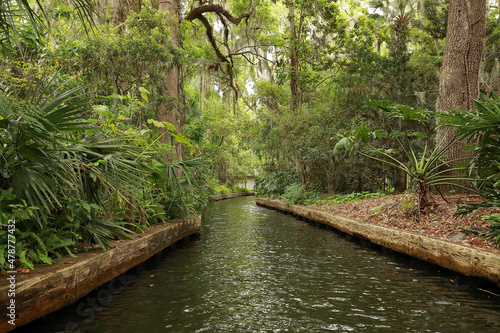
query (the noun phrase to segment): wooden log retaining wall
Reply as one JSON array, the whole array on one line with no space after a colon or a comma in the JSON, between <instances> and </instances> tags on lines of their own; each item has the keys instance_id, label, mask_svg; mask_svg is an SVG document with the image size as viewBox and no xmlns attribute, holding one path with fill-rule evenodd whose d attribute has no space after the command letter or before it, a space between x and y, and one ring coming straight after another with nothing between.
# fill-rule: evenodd
<instances>
[{"instance_id":1,"label":"wooden log retaining wall","mask_svg":"<svg viewBox=\"0 0 500 333\"><path fill-rule=\"evenodd\" d=\"M244 196L253 196L256 194L253 192L238 192L240 193L235 193L216 195L210 196L210 199L213 201L217 201L221 200L234 198Z\"/></svg>"},{"instance_id":2,"label":"wooden log retaining wall","mask_svg":"<svg viewBox=\"0 0 500 333\"><path fill-rule=\"evenodd\" d=\"M58 310L74 302L88 294L94 289L104 284L128 270L141 263L179 240L198 232L201 227L201 217L191 219L171 221L165 224L155 225L145 230L145 234L139 234L132 239L117 243L117 246L106 251L100 250L79 253L77 258L63 257L51 266L41 265L35 267L36 271L25 274L16 272L15 297L8 297L10 284L7 279L11 274L0 276L0 332L7 332L50 313ZM15 326L10 324L6 311L11 299L15 300Z\"/></svg>"},{"instance_id":3,"label":"wooden log retaining wall","mask_svg":"<svg viewBox=\"0 0 500 333\"><path fill-rule=\"evenodd\" d=\"M346 218L312 208L298 205L290 205L281 201L262 198L256 198L256 204L262 206L285 212L332 227L343 232L366 240L392 250L424 260L462 274L486 279L500 286L500 255L457 244L412 233L370 224Z\"/></svg>"}]
</instances>

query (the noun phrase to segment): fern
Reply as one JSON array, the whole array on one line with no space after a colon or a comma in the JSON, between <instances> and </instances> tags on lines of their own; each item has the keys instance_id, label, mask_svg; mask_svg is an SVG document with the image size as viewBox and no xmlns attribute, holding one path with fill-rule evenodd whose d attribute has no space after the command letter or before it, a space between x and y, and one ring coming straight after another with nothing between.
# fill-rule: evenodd
<instances>
[{"instance_id":1,"label":"fern","mask_svg":"<svg viewBox=\"0 0 500 333\"><path fill-rule=\"evenodd\" d=\"M26 256L27 250L24 250L19 253L19 259L22 264L26 267L31 269L34 270L34 268L33 263L29 260L28 260Z\"/></svg>"},{"instance_id":2,"label":"fern","mask_svg":"<svg viewBox=\"0 0 500 333\"><path fill-rule=\"evenodd\" d=\"M7 253L4 253L4 252L7 247L7 246L5 243L4 245L0 245L0 268L5 269L7 269L7 263L6 259L7 257Z\"/></svg>"},{"instance_id":3,"label":"fern","mask_svg":"<svg viewBox=\"0 0 500 333\"><path fill-rule=\"evenodd\" d=\"M47 254L47 249L43 240L36 234L32 232L23 232L21 238L26 239L26 238L30 238L34 240L38 246L38 250L42 250L43 254Z\"/></svg>"},{"instance_id":4,"label":"fern","mask_svg":"<svg viewBox=\"0 0 500 333\"><path fill-rule=\"evenodd\" d=\"M51 258L45 254L40 252L38 249L37 252L38 261L40 261L46 264L52 264L53 262L52 258Z\"/></svg>"},{"instance_id":5,"label":"fern","mask_svg":"<svg viewBox=\"0 0 500 333\"><path fill-rule=\"evenodd\" d=\"M496 244L496 246L500 246L500 214L496 213L490 216L485 219L490 222L492 226L492 230L484 234L483 235L484 238L488 239L492 242Z\"/></svg>"},{"instance_id":6,"label":"fern","mask_svg":"<svg viewBox=\"0 0 500 333\"><path fill-rule=\"evenodd\" d=\"M34 269L34 264L52 264L55 258L60 258L66 254L76 257L70 248L76 244L77 234L68 230L58 230L54 228L47 228L37 233L30 231L23 231L16 229L16 237L15 254L18 263L27 268ZM0 268L4 269L8 269L8 258L7 245L0 245ZM4 239L6 237L5 233L0 231L0 241L5 244Z\"/></svg>"}]
</instances>

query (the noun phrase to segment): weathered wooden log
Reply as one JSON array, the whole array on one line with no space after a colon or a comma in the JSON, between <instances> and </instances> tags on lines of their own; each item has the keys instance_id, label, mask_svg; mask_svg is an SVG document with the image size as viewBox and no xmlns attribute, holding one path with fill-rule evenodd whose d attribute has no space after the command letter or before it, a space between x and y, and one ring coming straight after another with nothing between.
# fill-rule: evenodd
<instances>
[{"instance_id":1,"label":"weathered wooden log","mask_svg":"<svg viewBox=\"0 0 500 333\"><path fill-rule=\"evenodd\" d=\"M262 198L256 198L256 203L261 206L269 207L275 209L288 211L314 221L331 226L345 233L368 240L373 243L395 251L415 257L422 260L427 261L468 276L472 276L486 279L500 286L500 255L466 246L417 234L379 226L346 218L316 209L298 205L290 205L281 201Z\"/></svg>"},{"instance_id":2,"label":"weathered wooden log","mask_svg":"<svg viewBox=\"0 0 500 333\"><path fill-rule=\"evenodd\" d=\"M100 250L94 250L78 254L77 258L64 257L52 265L44 265L36 266L36 270L26 274L15 273L15 297L8 296L10 283L7 279L11 274L0 277L0 314L0 332L6 332L60 309L74 302L83 297L93 290L146 260L175 242L199 231L201 227L201 217L191 219L171 221L165 224L155 225L146 229L144 234L139 234L132 239L117 243L115 247L106 251ZM5 311L13 298L15 302L15 326L9 323L10 319Z\"/></svg>"},{"instance_id":3,"label":"weathered wooden log","mask_svg":"<svg viewBox=\"0 0 500 333\"><path fill-rule=\"evenodd\" d=\"M253 192L240 192L238 193L233 193L227 194L215 195L208 197L213 201L217 201L221 200L234 198L244 196L253 196L256 194Z\"/></svg>"}]
</instances>

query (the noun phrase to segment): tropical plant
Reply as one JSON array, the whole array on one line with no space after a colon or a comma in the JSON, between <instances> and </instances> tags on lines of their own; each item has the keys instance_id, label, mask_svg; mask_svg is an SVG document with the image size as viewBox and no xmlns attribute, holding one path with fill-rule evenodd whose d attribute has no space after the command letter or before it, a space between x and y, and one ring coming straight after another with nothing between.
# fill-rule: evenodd
<instances>
[{"instance_id":1,"label":"tropical plant","mask_svg":"<svg viewBox=\"0 0 500 333\"><path fill-rule=\"evenodd\" d=\"M0 47L5 48L6 44L13 36L16 41L18 38L18 26L20 22L27 21L32 27L37 39L41 36L40 28L48 29L44 19L48 18L46 4L38 0L33 1L23 0L2 0L0 3ZM85 27L93 27L93 16L95 8L92 0L71 0L71 2L77 17L83 22Z\"/></svg>"},{"instance_id":2,"label":"tropical plant","mask_svg":"<svg viewBox=\"0 0 500 333\"><path fill-rule=\"evenodd\" d=\"M60 257L65 254L69 254L70 256L74 256L74 252L78 235L68 228L63 229L46 228L40 232L36 232L28 231L24 232L16 228L13 234L16 240L14 247L20 262L26 268L34 269L34 264L39 263L52 264L54 257ZM12 257L12 253L10 257L9 256L7 236L10 234L4 230L0 230L0 238L1 242L0 249L0 269L11 269Z\"/></svg>"},{"instance_id":3,"label":"tropical plant","mask_svg":"<svg viewBox=\"0 0 500 333\"><path fill-rule=\"evenodd\" d=\"M292 204L296 204L303 203L307 196L306 189L305 185L301 183L293 183L295 184L288 185L285 189L283 196L283 198L287 203Z\"/></svg>"},{"instance_id":4,"label":"tropical plant","mask_svg":"<svg viewBox=\"0 0 500 333\"><path fill-rule=\"evenodd\" d=\"M439 186L447 185L472 190L468 187L458 184L454 180L460 179L471 180L467 177L450 175L450 171L461 171L465 169L461 166L455 166L465 162L465 158L450 160L444 159L444 154L464 137L456 135L443 146L446 136L430 150L427 149L431 144L428 139L422 152L415 149L410 138L427 137L420 132L396 131L387 132L381 131L372 131L365 126L359 126L351 132L353 137L366 143L368 138L390 137L397 142L399 150L391 149L381 149L368 146L361 154L400 170L404 172L412 183L416 185L416 193L418 197L418 212L425 213L430 201L430 187L434 187L439 192ZM393 118L399 118L405 121L427 122L429 111L422 109L416 109L403 105L392 105L379 101L369 101L365 105L379 108L385 111Z\"/></svg>"},{"instance_id":5,"label":"tropical plant","mask_svg":"<svg viewBox=\"0 0 500 333\"><path fill-rule=\"evenodd\" d=\"M492 91L492 97L483 96L483 101L474 100L477 110L461 110L457 112L451 111L441 115L448 125L458 132L462 137L467 138L467 143L472 149L473 155L468 164L469 175L474 179L476 186L480 189L480 193L485 200L482 202L461 207L462 209L458 214L466 214L482 208L493 207L500 208L500 162L498 158L500 155L500 95ZM495 243L500 243L500 214L493 214L485 219L492 223L493 230L485 234L486 238L491 238Z\"/></svg>"},{"instance_id":6,"label":"tropical plant","mask_svg":"<svg viewBox=\"0 0 500 333\"><path fill-rule=\"evenodd\" d=\"M411 146L406 146L399 138L395 137L408 162L404 162L394 157L393 150L375 149L363 154L373 159L389 165L403 171L416 186L416 192L418 199L418 208L420 212L425 212L425 208L428 207L430 200L430 187L434 187L439 192L439 186L447 185L460 187L470 191L471 189L462 185L452 182L453 180L462 179L470 179L465 177L450 176L448 172L456 170L464 170L462 166L456 167L450 167L455 163L464 161L464 159L447 160L443 158L445 152L461 139L456 137L445 146L437 145L429 154L427 151L427 145L422 153L416 152Z\"/></svg>"}]
</instances>

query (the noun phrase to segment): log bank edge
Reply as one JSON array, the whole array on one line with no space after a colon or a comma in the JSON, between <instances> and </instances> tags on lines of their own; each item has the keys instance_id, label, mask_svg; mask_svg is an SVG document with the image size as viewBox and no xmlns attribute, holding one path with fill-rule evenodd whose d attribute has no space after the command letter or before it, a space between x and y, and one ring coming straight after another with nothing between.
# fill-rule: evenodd
<instances>
[{"instance_id":1,"label":"log bank edge","mask_svg":"<svg viewBox=\"0 0 500 333\"><path fill-rule=\"evenodd\" d=\"M241 192L237 193L223 194L218 195L214 195L209 197L211 201L217 201L234 198L244 196L255 196L255 193L253 192Z\"/></svg>"},{"instance_id":2,"label":"log bank edge","mask_svg":"<svg viewBox=\"0 0 500 333\"><path fill-rule=\"evenodd\" d=\"M60 309L76 301L85 296L93 290L148 259L179 240L198 232L201 227L201 217L189 219L169 221L165 224L152 226L146 229L144 234L138 234L132 239L119 242L116 247L105 251L100 250L89 253L80 253L76 259L81 256L86 258L82 260L75 260L67 257L52 265L61 267L44 274L33 272L27 274L17 273L15 288L16 319L15 326L8 323L9 317L5 314L0 319L0 332L7 332ZM2 276L0 285L1 306L3 314L9 302L7 296L9 286L5 284L7 276Z\"/></svg>"},{"instance_id":3,"label":"log bank edge","mask_svg":"<svg viewBox=\"0 0 500 333\"><path fill-rule=\"evenodd\" d=\"M466 275L486 279L500 286L500 255L457 244L450 242L412 233L365 223L300 205L290 205L281 201L262 198L256 198L256 204L262 206L285 212L327 225L348 234L365 239L380 246L433 263L450 270Z\"/></svg>"}]
</instances>

